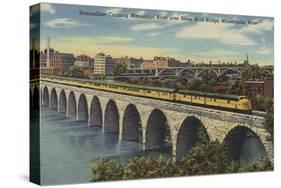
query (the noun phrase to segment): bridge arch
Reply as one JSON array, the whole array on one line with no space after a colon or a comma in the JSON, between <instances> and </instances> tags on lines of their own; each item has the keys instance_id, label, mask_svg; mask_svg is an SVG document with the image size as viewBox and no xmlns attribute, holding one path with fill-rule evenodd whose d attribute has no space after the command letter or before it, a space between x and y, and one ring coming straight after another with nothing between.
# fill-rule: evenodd
<instances>
[{"instance_id":1,"label":"bridge arch","mask_svg":"<svg viewBox=\"0 0 281 188\"><path fill-rule=\"evenodd\" d=\"M274 74L272 73L274 72L266 69L261 69L261 72L266 74L270 75Z\"/></svg>"},{"instance_id":2,"label":"bridge arch","mask_svg":"<svg viewBox=\"0 0 281 188\"><path fill-rule=\"evenodd\" d=\"M259 159L262 158L268 158L268 156L265 148L263 144L259 138L254 131L253 132L250 128L243 126L237 126L228 132L228 133L225 137L223 143L226 147L228 152L228 156L229 160L234 160L244 164L255 162Z\"/></svg>"},{"instance_id":3,"label":"bridge arch","mask_svg":"<svg viewBox=\"0 0 281 188\"><path fill-rule=\"evenodd\" d=\"M180 76L178 77L189 78L193 78L197 75L196 74L193 70L189 69L184 69L180 71L179 71L178 75Z\"/></svg>"},{"instance_id":4,"label":"bridge arch","mask_svg":"<svg viewBox=\"0 0 281 188\"><path fill-rule=\"evenodd\" d=\"M103 118L102 114L102 110L100 102L98 97L94 96L91 103L90 112L90 118L89 125L95 127L100 127L101 129L102 125L102 121L103 123L102 116Z\"/></svg>"},{"instance_id":5,"label":"bridge arch","mask_svg":"<svg viewBox=\"0 0 281 188\"><path fill-rule=\"evenodd\" d=\"M143 138L142 130L141 119L138 111L135 105L134 104L130 104L126 107L123 118L122 136L122 140L131 141L142 143L142 136Z\"/></svg>"},{"instance_id":6,"label":"bridge arch","mask_svg":"<svg viewBox=\"0 0 281 188\"><path fill-rule=\"evenodd\" d=\"M175 70L171 69L164 69L160 71L159 71L158 75L161 76L176 76L176 74L177 74Z\"/></svg>"},{"instance_id":7,"label":"bridge arch","mask_svg":"<svg viewBox=\"0 0 281 188\"><path fill-rule=\"evenodd\" d=\"M45 86L43 90L43 102L42 100L43 106L49 107L49 92L47 86Z\"/></svg>"},{"instance_id":8,"label":"bridge arch","mask_svg":"<svg viewBox=\"0 0 281 188\"><path fill-rule=\"evenodd\" d=\"M55 89L56 88L52 88L51 93L50 108L53 109L57 110L58 108L58 100L57 93Z\"/></svg>"},{"instance_id":9,"label":"bridge arch","mask_svg":"<svg viewBox=\"0 0 281 188\"><path fill-rule=\"evenodd\" d=\"M183 155L189 151L195 146L202 143L203 142L208 142L209 138L206 130L202 123L199 119L194 116L192 116L185 118L185 119L181 124L177 137L176 148L176 160L180 160L183 156Z\"/></svg>"},{"instance_id":10,"label":"bridge arch","mask_svg":"<svg viewBox=\"0 0 281 188\"><path fill-rule=\"evenodd\" d=\"M39 91L36 85L33 90L33 94L31 93L32 98L29 100L33 101L31 102L32 108L38 110L39 108Z\"/></svg>"},{"instance_id":11,"label":"bridge arch","mask_svg":"<svg viewBox=\"0 0 281 188\"><path fill-rule=\"evenodd\" d=\"M106 132L119 133L119 114L117 106L115 101L111 99L110 99L107 104L105 111L104 118L104 131Z\"/></svg>"},{"instance_id":12,"label":"bridge arch","mask_svg":"<svg viewBox=\"0 0 281 188\"><path fill-rule=\"evenodd\" d=\"M229 68L224 70L220 73L220 75L224 75L228 72L233 72L238 73L241 77L242 72L240 70L233 68Z\"/></svg>"},{"instance_id":13,"label":"bridge arch","mask_svg":"<svg viewBox=\"0 0 281 188\"><path fill-rule=\"evenodd\" d=\"M60 93L59 104L59 112L66 113L67 104L66 100L67 102L65 91L63 90L62 89Z\"/></svg>"},{"instance_id":14,"label":"bridge arch","mask_svg":"<svg viewBox=\"0 0 281 188\"><path fill-rule=\"evenodd\" d=\"M146 134L145 139L146 137L145 145L145 149L148 150L160 148L167 148L172 149L171 146L171 133L166 116L165 115L162 111L158 109L154 109L150 114L147 123L146 130Z\"/></svg>"},{"instance_id":15,"label":"bridge arch","mask_svg":"<svg viewBox=\"0 0 281 188\"><path fill-rule=\"evenodd\" d=\"M70 92L68 100L68 106L67 104L68 110L68 116L72 118L75 118L76 120L76 100L75 96L73 92Z\"/></svg>"},{"instance_id":16,"label":"bridge arch","mask_svg":"<svg viewBox=\"0 0 281 188\"><path fill-rule=\"evenodd\" d=\"M197 77L201 77L203 74L204 73L210 73L212 76L217 77L218 77L218 73L216 71L207 69L205 69L201 70L198 74Z\"/></svg>"},{"instance_id":17,"label":"bridge arch","mask_svg":"<svg viewBox=\"0 0 281 188\"><path fill-rule=\"evenodd\" d=\"M85 94L81 94L78 101L78 120L83 121L88 121L88 107L87 100Z\"/></svg>"}]
</instances>

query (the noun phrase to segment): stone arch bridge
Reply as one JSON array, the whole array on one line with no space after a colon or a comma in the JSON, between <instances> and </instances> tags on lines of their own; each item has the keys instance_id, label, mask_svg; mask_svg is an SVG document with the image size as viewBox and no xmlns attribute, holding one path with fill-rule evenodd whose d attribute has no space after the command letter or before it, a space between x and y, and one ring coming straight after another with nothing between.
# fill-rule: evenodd
<instances>
[{"instance_id":1,"label":"stone arch bridge","mask_svg":"<svg viewBox=\"0 0 281 188\"><path fill-rule=\"evenodd\" d=\"M225 143L229 149L229 158L235 160L240 160L243 151L249 154L251 159L255 159L261 156L266 156L273 161L273 143L266 141L269 134L263 126L264 121L263 117L222 111L163 101L108 92L49 82L41 81L40 86L32 85L30 91L31 95L31 106L36 106L40 100L40 104L56 110L78 120L88 122L89 127L93 126L102 128L103 131L114 133L119 135L119 141L130 141L142 143L144 150L154 149L169 146L174 159L180 159L183 154L193 147L197 143L201 141L198 133L201 129L208 139L213 141L217 140L221 143ZM244 139L249 137L254 139L261 152L256 153L244 148L247 143Z\"/></svg>"}]
</instances>

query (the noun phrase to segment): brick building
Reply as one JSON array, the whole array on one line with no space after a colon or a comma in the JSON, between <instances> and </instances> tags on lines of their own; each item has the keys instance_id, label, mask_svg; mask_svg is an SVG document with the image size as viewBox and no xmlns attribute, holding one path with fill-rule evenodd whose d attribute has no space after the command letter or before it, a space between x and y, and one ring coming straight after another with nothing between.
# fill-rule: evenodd
<instances>
[{"instance_id":1,"label":"brick building","mask_svg":"<svg viewBox=\"0 0 281 188\"><path fill-rule=\"evenodd\" d=\"M49 54L50 67L52 67L61 70L66 70L70 67L74 65L75 58L73 54L67 53L61 53L57 51L53 50L55 49L50 49ZM46 49L40 53L40 67L47 67L47 49Z\"/></svg>"},{"instance_id":2,"label":"brick building","mask_svg":"<svg viewBox=\"0 0 281 188\"><path fill-rule=\"evenodd\" d=\"M255 97L258 95L261 95L267 98L273 99L274 92L273 91L274 89L273 80L265 80L261 81L245 81L248 91L249 96L254 98Z\"/></svg>"}]
</instances>

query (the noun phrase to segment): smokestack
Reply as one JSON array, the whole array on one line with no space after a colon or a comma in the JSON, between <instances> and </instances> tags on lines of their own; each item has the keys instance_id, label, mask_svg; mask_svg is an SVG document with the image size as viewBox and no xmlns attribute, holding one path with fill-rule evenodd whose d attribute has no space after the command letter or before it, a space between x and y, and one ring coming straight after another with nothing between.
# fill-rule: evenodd
<instances>
[{"instance_id":1,"label":"smokestack","mask_svg":"<svg viewBox=\"0 0 281 188\"><path fill-rule=\"evenodd\" d=\"M50 39L48 36L47 45L47 54L46 67L50 67Z\"/></svg>"}]
</instances>

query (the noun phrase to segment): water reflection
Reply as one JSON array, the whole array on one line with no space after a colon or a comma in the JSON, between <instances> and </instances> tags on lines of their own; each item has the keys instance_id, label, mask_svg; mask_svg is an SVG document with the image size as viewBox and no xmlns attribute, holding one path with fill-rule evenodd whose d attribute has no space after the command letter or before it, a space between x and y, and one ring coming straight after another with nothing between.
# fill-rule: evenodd
<instances>
[{"instance_id":1,"label":"water reflection","mask_svg":"<svg viewBox=\"0 0 281 188\"><path fill-rule=\"evenodd\" d=\"M41 155L41 170L42 184L63 184L84 182L88 182L91 178L91 171L90 167L95 160L105 158L120 160L123 164L130 158L134 156L149 155L157 156L161 153L168 157L170 157L167 149L148 151L144 152L142 144L134 142L123 141L119 144L118 139L118 135L110 133L104 133L101 128L95 127L89 127L85 121L78 121L66 117L64 113L60 113L46 108L41 108L41 149L40 147Z\"/></svg>"}]
</instances>

